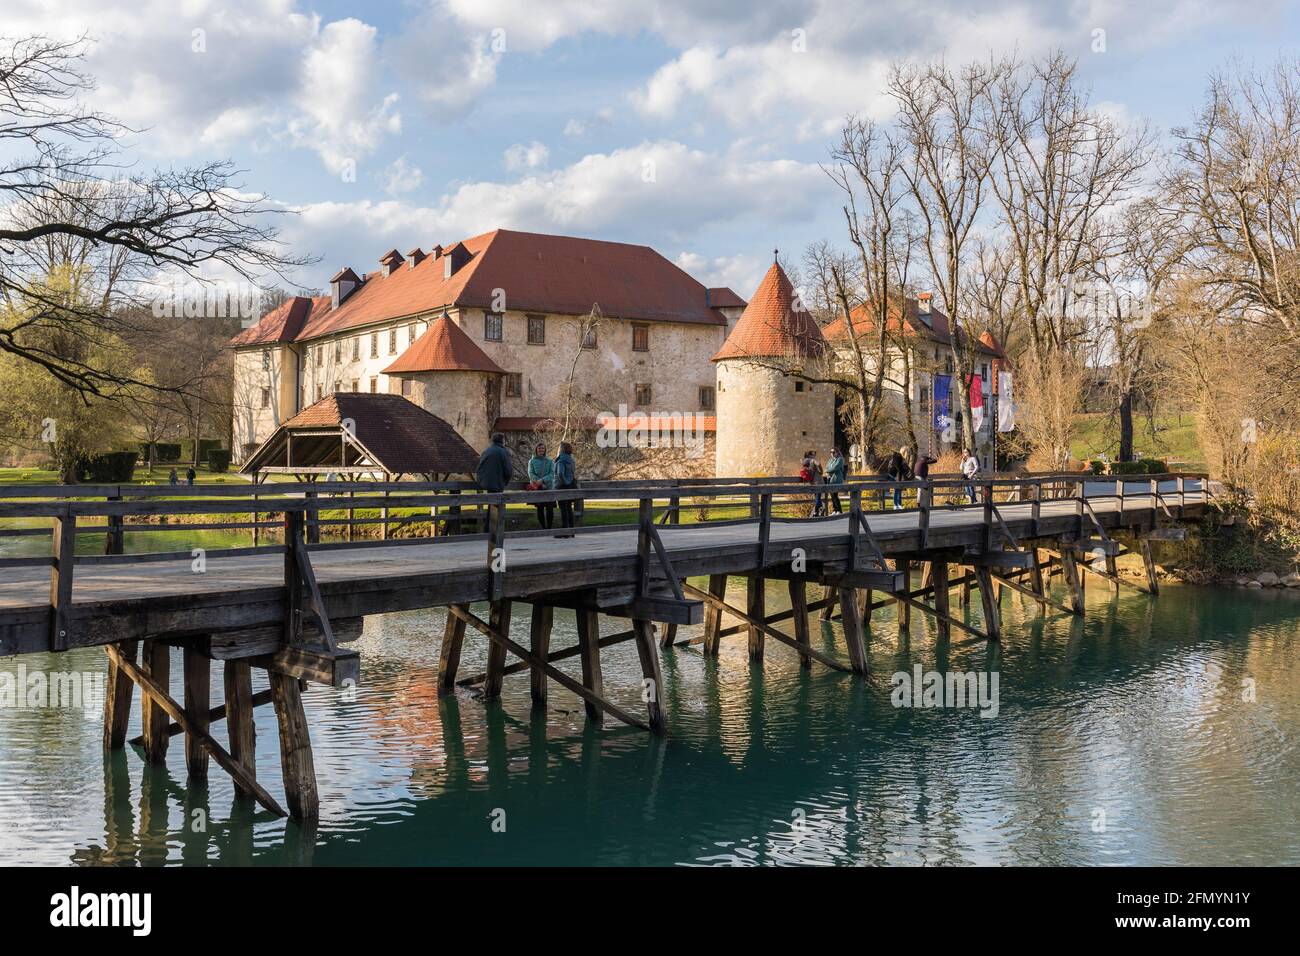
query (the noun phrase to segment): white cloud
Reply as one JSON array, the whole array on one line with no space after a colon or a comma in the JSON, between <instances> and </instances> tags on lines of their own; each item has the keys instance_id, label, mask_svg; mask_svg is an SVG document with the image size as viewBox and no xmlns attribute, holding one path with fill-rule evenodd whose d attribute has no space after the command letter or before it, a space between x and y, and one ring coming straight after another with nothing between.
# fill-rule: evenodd
<instances>
[{"instance_id":1,"label":"white cloud","mask_svg":"<svg viewBox=\"0 0 1300 956\"><path fill-rule=\"evenodd\" d=\"M424 181L423 170L408 161L404 154L388 166L379 176L385 193L395 196L420 189Z\"/></svg>"},{"instance_id":2,"label":"white cloud","mask_svg":"<svg viewBox=\"0 0 1300 956\"><path fill-rule=\"evenodd\" d=\"M503 154L503 159L506 169L512 171L545 167L549 158L549 150L542 142L534 141L528 145L516 144L509 147Z\"/></svg>"},{"instance_id":3,"label":"white cloud","mask_svg":"<svg viewBox=\"0 0 1300 956\"><path fill-rule=\"evenodd\" d=\"M702 230L755 221L770 229L777 223L807 221L832 187L816 165L783 160L756 160L737 152L716 153L691 149L674 141L655 141L607 153L590 154L566 168L532 173L515 182L476 181L459 185L428 206L416 206L399 200L310 203L283 224L284 237L291 247L324 259L304 282L318 286L343 263L362 269L377 254L395 246L444 244L499 227L587 236L642 243L663 249L694 242ZM739 256L735 261L715 259L702 270L726 280L716 284L751 284L753 269ZM653 181L645 181L646 169L654 169ZM753 290L737 288L742 296Z\"/></svg>"},{"instance_id":4,"label":"white cloud","mask_svg":"<svg viewBox=\"0 0 1300 956\"><path fill-rule=\"evenodd\" d=\"M708 257L684 250L674 260L678 266L708 287L728 287L746 300L750 297L770 265L771 261L755 255L743 254L715 257Z\"/></svg>"}]
</instances>

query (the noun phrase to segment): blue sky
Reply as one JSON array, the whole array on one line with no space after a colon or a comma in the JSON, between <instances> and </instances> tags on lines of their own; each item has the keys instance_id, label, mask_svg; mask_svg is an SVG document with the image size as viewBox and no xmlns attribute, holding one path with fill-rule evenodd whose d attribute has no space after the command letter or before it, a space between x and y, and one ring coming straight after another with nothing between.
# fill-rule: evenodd
<instances>
[{"instance_id":1,"label":"blue sky","mask_svg":"<svg viewBox=\"0 0 1300 956\"><path fill-rule=\"evenodd\" d=\"M946 56L953 61L1014 51L1027 58L1057 46L1077 57L1095 102L1126 121L1149 120L1161 131L1190 119L1203 98L1207 73L1236 57L1263 66L1294 50L1300 19L1296 3L1090 0L1070 3L813 0L600 3L589 0L442 0L363 4L301 0L64 0L50 3L7 0L4 33L89 34L94 43L87 67L100 81L92 104L143 130L132 142L141 164L183 164L230 156L245 171L245 184L296 211L282 231L297 252L322 258L298 280L317 288L341 265L372 270L383 251L443 243L501 226L650 244L708 284L728 284L748 297L777 245L794 256L815 239L843 240L838 197L820 169L838 123L848 112L889 115L879 84L891 61ZM1105 52L1092 50L1098 29L1105 31Z\"/></svg>"}]
</instances>

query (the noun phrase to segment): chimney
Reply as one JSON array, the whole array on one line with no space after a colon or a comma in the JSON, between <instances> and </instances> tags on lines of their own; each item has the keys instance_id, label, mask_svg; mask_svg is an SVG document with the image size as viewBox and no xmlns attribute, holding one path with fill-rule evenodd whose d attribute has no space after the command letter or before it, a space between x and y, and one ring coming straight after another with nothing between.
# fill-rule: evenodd
<instances>
[{"instance_id":1,"label":"chimney","mask_svg":"<svg viewBox=\"0 0 1300 956\"><path fill-rule=\"evenodd\" d=\"M381 258L380 262L382 275L386 278L405 261L401 254L396 249L392 249Z\"/></svg>"},{"instance_id":2,"label":"chimney","mask_svg":"<svg viewBox=\"0 0 1300 956\"><path fill-rule=\"evenodd\" d=\"M922 292L918 294L918 313L924 315L928 315L931 313L932 301L932 292Z\"/></svg>"},{"instance_id":3,"label":"chimney","mask_svg":"<svg viewBox=\"0 0 1300 956\"><path fill-rule=\"evenodd\" d=\"M344 267L330 280L332 308L337 308L361 283L355 272L348 267Z\"/></svg>"},{"instance_id":4,"label":"chimney","mask_svg":"<svg viewBox=\"0 0 1300 956\"><path fill-rule=\"evenodd\" d=\"M427 257L420 247L416 247L407 252L407 260L410 268L414 268Z\"/></svg>"}]
</instances>

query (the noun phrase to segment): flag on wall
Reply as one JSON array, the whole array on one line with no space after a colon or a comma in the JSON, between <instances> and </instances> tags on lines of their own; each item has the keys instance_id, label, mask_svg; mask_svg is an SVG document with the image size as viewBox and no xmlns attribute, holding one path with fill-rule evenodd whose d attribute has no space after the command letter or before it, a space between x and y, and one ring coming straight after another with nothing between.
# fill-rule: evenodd
<instances>
[{"instance_id":1,"label":"flag on wall","mask_svg":"<svg viewBox=\"0 0 1300 956\"><path fill-rule=\"evenodd\" d=\"M998 432L1009 432L1015 430L1015 415L1012 388L1012 374L1007 371L1000 371L998 378L999 404L998 409Z\"/></svg>"},{"instance_id":2,"label":"flag on wall","mask_svg":"<svg viewBox=\"0 0 1300 956\"><path fill-rule=\"evenodd\" d=\"M935 375L933 379L934 395L934 430L941 434L952 435L953 421L950 409L950 399L951 375Z\"/></svg>"},{"instance_id":3,"label":"flag on wall","mask_svg":"<svg viewBox=\"0 0 1300 956\"><path fill-rule=\"evenodd\" d=\"M980 374L972 374L969 389L969 400L971 408L972 424L973 431L977 433L982 429L984 414L984 406L982 380Z\"/></svg>"}]
</instances>

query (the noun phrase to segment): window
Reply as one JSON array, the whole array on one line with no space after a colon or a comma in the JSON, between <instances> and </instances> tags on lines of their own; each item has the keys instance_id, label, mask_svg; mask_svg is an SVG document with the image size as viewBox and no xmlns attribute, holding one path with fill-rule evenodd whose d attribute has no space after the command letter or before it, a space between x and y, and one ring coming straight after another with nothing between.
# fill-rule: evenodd
<instances>
[{"instance_id":1,"label":"window","mask_svg":"<svg viewBox=\"0 0 1300 956\"><path fill-rule=\"evenodd\" d=\"M945 374L952 374L953 370L953 361L951 355L947 355L945 359Z\"/></svg>"},{"instance_id":2,"label":"window","mask_svg":"<svg viewBox=\"0 0 1300 956\"><path fill-rule=\"evenodd\" d=\"M315 361L315 365L320 368L323 364L324 346L319 346L314 349Z\"/></svg>"},{"instance_id":3,"label":"window","mask_svg":"<svg viewBox=\"0 0 1300 956\"><path fill-rule=\"evenodd\" d=\"M413 323L408 328L408 345L414 343L418 337L417 326Z\"/></svg>"},{"instance_id":4,"label":"window","mask_svg":"<svg viewBox=\"0 0 1300 956\"><path fill-rule=\"evenodd\" d=\"M271 353L269 349L262 349L262 368L265 370L270 370L271 366Z\"/></svg>"},{"instance_id":5,"label":"window","mask_svg":"<svg viewBox=\"0 0 1300 956\"><path fill-rule=\"evenodd\" d=\"M388 346L390 355L397 354L397 347L398 331L396 327L389 330L389 341Z\"/></svg>"},{"instance_id":6,"label":"window","mask_svg":"<svg viewBox=\"0 0 1300 956\"><path fill-rule=\"evenodd\" d=\"M713 410L715 406L715 394L713 386L699 386L699 405L702 410Z\"/></svg>"},{"instance_id":7,"label":"window","mask_svg":"<svg viewBox=\"0 0 1300 956\"><path fill-rule=\"evenodd\" d=\"M412 391L412 380L403 378L401 381L401 393L403 397L410 398Z\"/></svg>"},{"instance_id":8,"label":"window","mask_svg":"<svg viewBox=\"0 0 1300 956\"><path fill-rule=\"evenodd\" d=\"M505 381L505 393L507 397L522 397L522 373L507 373Z\"/></svg>"},{"instance_id":9,"label":"window","mask_svg":"<svg viewBox=\"0 0 1300 956\"><path fill-rule=\"evenodd\" d=\"M581 345L582 349L593 349L597 348L597 327L593 325L584 326L583 333L583 337Z\"/></svg>"},{"instance_id":10,"label":"window","mask_svg":"<svg viewBox=\"0 0 1300 956\"><path fill-rule=\"evenodd\" d=\"M635 384L635 404L640 407L649 406L652 402L652 388L651 384L645 383Z\"/></svg>"},{"instance_id":11,"label":"window","mask_svg":"<svg viewBox=\"0 0 1300 956\"><path fill-rule=\"evenodd\" d=\"M359 360L360 356L360 345L361 337L360 336L352 338L352 348L351 357L354 362Z\"/></svg>"},{"instance_id":12,"label":"window","mask_svg":"<svg viewBox=\"0 0 1300 956\"><path fill-rule=\"evenodd\" d=\"M316 401L320 401L323 396L323 388L319 383L315 389L315 397Z\"/></svg>"},{"instance_id":13,"label":"window","mask_svg":"<svg viewBox=\"0 0 1300 956\"><path fill-rule=\"evenodd\" d=\"M632 347L633 351L649 351L649 329L648 325L638 323L632 325Z\"/></svg>"},{"instance_id":14,"label":"window","mask_svg":"<svg viewBox=\"0 0 1300 956\"><path fill-rule=\"evenodd\" d=\"M805 382L801 380L796 380L794 383L794 388L795 392L805 392Z\"/></svg>"},{"instance_id":15,"label":"window","mask_svg":"<svg viewBox=\"0 0 1300 956\"><path fill-rule=\"evenodd\" d=\"M356 394L359 390L359 380L353 379L351 382L351 391Z\"/></svg>"},{"instance_id":16,"label":"window","mask_svg":"<svg viewBox=\"0 0 1300 956\"><path fill-rule=\"evenodd\" d=\"M369 380L369 389L370 393L377 393L378 389L378 378L375 376L371 376Z\"/></svg>"},{"instance_id":17,"label":"window","mask_svg":"<svg viewBox=\"0 0 1300 956\"><path fill-rule=\"evenodd\" d=\"M270 388L266 387L261 387L260 407L265 409L270 407Z\"/></svg>"},{"instance_id":18,"label":"window","mask_svg":"<svg viewBox=\"0 0 1300 956\"><path fill-rule=\"evenodd\" d=\"M545 345L545 317L540 315L528 315L527 338L528 344L537 345Z\"/></svg>"},{"instance_id":19,"label":"window","mask_svg":"<svg viewBox=\"0 0 1300 956\"><path fill-rule=\"evenodd\" d=\"M499 342L503 340L503 316L498 313L486 312L484 319L484 340Z\"/></svg>"},{"instance_id":20,"label":"window","mask_svg":"<svg viewBox=\"0 0 1300 956\"><path fill-rule=\"evenodd\" d=\"M342 340L340 339L335 341L334 346L334 359L335 363L341 363L342 359Z\"/></svg>"},{"instance_id":21,"label":"window","mask_svg":"<svg viewBox=\"0 0 1300 956\"><path fill-rule=\"evenodd\" d=\"M378 332L372 332L370 339L370 358L376 358L379 356Z\"/></svg>"},{"instance_id":22,"label":"window","mask_svg":"<svg viewBox=\"0 0 1300 956\"><path fill-rule=\"evenodd\" d=\"M988 363L981 363L981 380L986 392L989 381L989 368Z\"/></svg>"}]
</instances>

